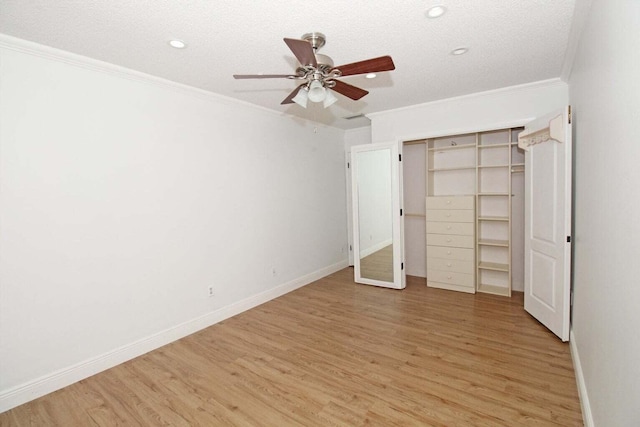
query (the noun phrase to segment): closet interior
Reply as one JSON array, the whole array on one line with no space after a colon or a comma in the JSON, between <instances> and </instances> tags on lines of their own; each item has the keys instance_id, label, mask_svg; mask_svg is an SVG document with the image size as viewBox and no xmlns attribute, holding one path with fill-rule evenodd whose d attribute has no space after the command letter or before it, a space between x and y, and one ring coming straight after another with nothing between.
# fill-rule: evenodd
<instances>
[{"instance_id":1,"label":"closet interior","mask_svg":"<svg viewBox=\"0 0 640 427\"><path fill-rule=\"evenodd\" d=\"M482 292L510 297L512 290L524 291L524 151L517 147L517 136L524 128L504 129L408 141L403 143L403 195L405 211L405 257L407 274L426 278L428 286L471 293Z\"/></svg>"}]
</instances>

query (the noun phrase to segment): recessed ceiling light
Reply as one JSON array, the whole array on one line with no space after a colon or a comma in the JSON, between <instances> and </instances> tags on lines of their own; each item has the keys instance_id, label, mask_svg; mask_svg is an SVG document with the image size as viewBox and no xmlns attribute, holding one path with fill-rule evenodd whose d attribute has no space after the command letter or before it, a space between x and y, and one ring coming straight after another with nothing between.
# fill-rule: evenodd
<instances>
[{"instance_id":1,"label":"recessed ceiling light","mask_svg":"<svg viewBox=\"0 0 640 427\"><path fill-rule=\"evenodd\" d=\"M169 45L175 48L179 49L183 49L186 47L186 43L180 40L176 39L169 41Z\"/></svg>"},{"instance_id":2,"label":"recessed ceiling light","mask_svg":"<svg viewBox=\"0 0 640 427\"><path fill-rule=\"evenodd\" d=\"M459 47L461 48L457 48L451 51L451 54L456 56L461 55L462 55L468 52L468 48L464 47Z\"/></svg>"},{"instance_id":3,"label":"recessed ceiling light","mask_svg":"<svg viewBox=\"0 0 640 427\"><path fill-rule=\"evenodd\" d=\"M377 76L376 73L369 73L365 75L365 78L370 79L372 79L376 77Z\"/></svg>"},{"instance_id":4,"label":"recessed ceiling light","mask_svg":"<svg viewBox=\"0 0 640 427\"><path fill-rule=\"evenodd\" d=\"M441 5L437 5L432 7L427 10L426 14L428 18L437 18L441 16L446 12L446 8Z\"/></svg>"}]
</instances>

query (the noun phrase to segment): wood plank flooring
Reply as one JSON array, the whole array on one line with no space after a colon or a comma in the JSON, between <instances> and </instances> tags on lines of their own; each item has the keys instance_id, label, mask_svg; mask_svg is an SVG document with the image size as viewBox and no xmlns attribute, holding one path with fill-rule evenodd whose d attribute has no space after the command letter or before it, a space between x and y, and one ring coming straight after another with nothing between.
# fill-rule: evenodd
<instances>
[{"instance_id":1,"label":"wood plank flooring","mask_svg":"<svg viewBox=\"0 0 640 427\"><path fill-rule=\"evenodd\" d=\"M546 425L579 426L582 420L569 348L523 311L521 294L511 299L484 294L472 295L425 287L424 279L410 277L405 291L353 284L353 269L348 268L275 300L116 367L0 415L1 426L111 426L120 425L225 426L491 426Z\"/></svg>"}]
</instances>

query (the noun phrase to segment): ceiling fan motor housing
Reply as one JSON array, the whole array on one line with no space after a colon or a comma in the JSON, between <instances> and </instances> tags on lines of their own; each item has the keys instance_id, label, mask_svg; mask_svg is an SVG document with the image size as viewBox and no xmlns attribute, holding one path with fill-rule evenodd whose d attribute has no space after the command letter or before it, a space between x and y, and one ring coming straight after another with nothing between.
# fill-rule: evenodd
<instances>
[{"instance_id":1,"label":"ceiling fan motor housing","mask_svg":"<svg viewBox=\"0 0 640 427\"><path fill-rule=\"evenodd\" d=\"M310 32L312 33L307 33L302 36L301 39L309 42L313 48L315 52L325 45L326 40L326 36L324 34L317 32Z\"/></svg>"}]
</instances>

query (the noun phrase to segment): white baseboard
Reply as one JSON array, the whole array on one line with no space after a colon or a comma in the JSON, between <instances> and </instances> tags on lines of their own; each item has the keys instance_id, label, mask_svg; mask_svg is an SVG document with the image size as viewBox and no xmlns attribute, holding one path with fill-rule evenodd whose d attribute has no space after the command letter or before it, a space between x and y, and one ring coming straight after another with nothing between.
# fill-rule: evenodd
<instances>
[{"instance_id":1,"label":"white baseboard","mask_svg":"<svg viewBox=\"0 0 640 427\"><path fill-rule=\"evenodd\" d=\"M594 427L594 423L587 391L584 377L579 356L575 335L572 328L570 331L570 348L579 395L581 406L584 425L587 427Z\"/></svg>"},{"instance_id":2,"label":"white baseboard","mask_svg":"<svg viewBox=\"0 0 640 427\"><path fill-rule=\"evenodd\" d=\"M348 261L344 260L313 272L237 302L170 328L85 361L51 373L0 393L0 413L72 384L182 338L297 289L347 267Z\"/></svg>"}]
</instances>

